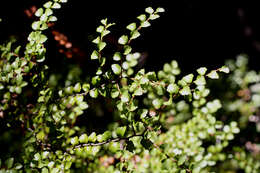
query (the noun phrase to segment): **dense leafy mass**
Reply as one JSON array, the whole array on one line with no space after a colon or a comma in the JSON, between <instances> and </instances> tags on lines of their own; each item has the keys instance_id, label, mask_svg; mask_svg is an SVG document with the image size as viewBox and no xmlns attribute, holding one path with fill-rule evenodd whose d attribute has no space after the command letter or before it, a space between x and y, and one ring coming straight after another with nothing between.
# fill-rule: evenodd
<instances>
[{"instance_id":1,"label":"dense leafy mass","mask_svg":"<svg viewBox=\"0 0 260 173\"><path fill-rule=\"evenodd\" d=\"M118 38L118 43L121 47L121 51L115 52L111 55L104 53L107 46L105 39L114 23L109 23L107 19L103 19L97 30L97 36L92 42L97 46L89 58L97 64L96 72L84 74L78 66L68 65L67 75L53 74L48 73L48 67L45 63L46 50L44 43L48 40L43 31L48 29L48 23L58 20L53 14L55 9L59 9L68 0L53 0L46 3L34 13L40 19L32 24L33 31L28 35L28 42L23 53L13 40L0 46L1 57L0 62L0 120L1 124L0 141L3 145L8 143L8 147L2 150L0 162L0 172L41 172L45 173L68 172L136 172L191 173L226 172L233 173L237 172L260 173L260 151L259 140L260 122L259 118L260 96L260 74L247 70L247 58L243 55L238 56L237 61L228 61L226 65L216 69L209 70L205 67L198 68L193 74L180 75L181 71L175 60L164 65L161 71L155 72L147 72L143 69L137 69L140 53L132 51L131 42L141 35L141 29L151 26L151 21L160 17L160 13L164 12L163 8L154 9L150 7L146 8L144 13L137 17L137 22L130 23L126 28L130 32ZM99 132L85 126L82 120L87 121L89 116L98 116L98 112L103 111L98 105L106 103L107 111L111 117L111 122ZM210 93L210 87L215 91Z\"/></svg>"}]
</instances>

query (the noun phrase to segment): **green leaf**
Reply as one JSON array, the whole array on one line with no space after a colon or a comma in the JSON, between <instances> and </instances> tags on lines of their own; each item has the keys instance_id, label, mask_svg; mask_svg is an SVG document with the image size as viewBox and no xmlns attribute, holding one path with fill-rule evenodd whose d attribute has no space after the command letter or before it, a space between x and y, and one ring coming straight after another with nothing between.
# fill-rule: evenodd
<instances>
[{"instance_id":1,"label":"green leaf","mask_svg":"<svg viewBox=\"0 0 260 173\"><path fill-rule=\"evenodd\" d=\"M148 7L145 9L145 13L146 12L150 14L152 14L154 11L152 7Z\"/></svg>"},{"instance_id":2,"label":"green leaf","mask_svg":"<svg viewBox=\"0 0 260 173\"><path fill-rule=\"evenodd\" d=\"M125 46L124 47L124 55L129 55L127 54L131 53L132 49L131 46L127 45Z\"/></svg>"},{"instance_id":3,"label":"green leaf","mask_svg":"<svg viewBox=\"0 0 260 173\"><path fill-rule=\"evenodd\" d=\"M78 83L74 86L74 92L78 92L77 93L81 91L81 85L82 84Z\"/></svg>"},{"instance_id":4,"label":"green leaf","mask_svg":"<svg viewBox=\"0 0 260 173\"><path fill-rule=\"evenodd\" d=\"M195 79L194 83L199 86L207 84L206 83L206 81L204 76L197 76L196 81Z\"/></svg>"},{"instance_id":5,"label":"green leaf","mask_svg":"<svg viewBox=\"0 0 260 173\"><path fill-rule=\"evenodd\" d=\"M103 19L100 21L103 25L107 25L107 18Z\"/></svg>"},{"instance_id":6,"label":"green leaf","mask_svg":"<svg viewBox=\"0 0 260 173\"><path fill-rule=\"evenodd\" d=\"M156 12L165 12L165 9L160 7L159 6L156 10Z\"/></svg>"},{"instance_id":7,"label":"green leaf","mask_svg":"<svg viewBox=\"0 0 260 173\"><path fill-rule=\"evenodd\" d=\"M101 40L99 35L97 38L92 41L93 43L98 44L99 44Z\"/></svg>"},{"instance_id":8,"label":"green leaf","mask_svg":"<svg viewBox=\"0 0 260 173\"><path fill-rule=\"evenodd\" d=\"M39 30L41 25L41 22L40 21L36 21L32 23L32 29L35 30Z\"/></svg>"},{"instance_id":9,"label":"green leaf","mask_svg":"<svg viewBox=\"0 0 260 173\"><path fill-rule=\"evenodd\" d=\"M93 98L97 98L98 96L98 91L95 87L94 89L90 90L89 95Z\"/></svg>"},{"instance_id":10,"label":"green leaf","mask_svg":"<svg viewBox=\"0 0 260 173\"><path fill-rule=\"evenodd\" d=\"M162 103L160 99L154 99L152 102L152 103L155 108L155 109L159 109L161 107Z\"/></svg>"},{"instance_id":11,"label":"green leaf","mask_svg":"<svg viewBox=\"0 0 260 173\"><path fill-rule=\"evenodd\" d=\"M82 143L88 143L88 138L87 134L82 134L79 138L79 142Z\"/></svg>"},{"instance_id":12,"label":"green leaf","mask_svg":"<svg viewBox=\"0 0 260 173\"><path fill-rule=\"evenodd\" d=\"M5 162L6 165L8 169L11 169L13 165L14 161L14 158L12 157L10 158L8 158Z\"/></svg>"},{"instance_id":13,"label":"green leaf","mask_svg":"<svg viewBox=\"0 0 260 173\"><path fill-rule=\"evenodd\" d=\"M55 2L52 6L53 9L60 9L61 7L61 5L59 3Z\"/></svg>"},{"instance_id":14,"label":"green leaf","mask_svg":"<svg viewBox=\"0 0 260 173\"><path fill-rule=\"evenodd\" d=\"M88 140L90 142L96 142L97 138L96 139L96 134L97 133L93 132L89 135Z\"/></svg>"},{"instance_id":15,"label":"green leaf","mask_svg":"<svg viewBox=\"0 0 260 173\"><path fill-rule=\"evenodd\" d=\"M133 95L135 96L139 96L143 95L143 89L140 87L139 87L134 91Z\"/></svg>"},{"instance_id":16,"label":"green leaf","mask_svg":"<svg viewBox=\"0 0 260 173\"><path fill-rule=\"evenodd\" d=\"M104 141L109 140L112 136L112 132L110 131L105 131L102 136L102 137Z\"/></svg>"},{"instance_id":17,"label":"green leaf","mask_svg":"<svg viewBox=\"0 0 260 173\"><path fill-rule=\"evenodd\" d=\"M122 126L124 127L118 127L116 130L116 134L120 137L124 137L126 130L127 129L126 126Z\"/></svg>"},{"instance_id":18,"label":"green leaf","mask_svg":"<svg viewBox=\"0 0 260 173\"><path fill-rule=\"evenodd\" d=\"M174 94L178 93L179 89L178 85L174 84L169 84L167 88L167 91L172 94Z\"/></svg>"},{"instance_id":19,"label":"green leaf","mask_svg":"<svg viewBox=\"0 0 260 173\"><path fill-rule=\"evenodd\" d=\"M50 22L54 22L57 21L57 17L53 16L50 16L48 21Z\"/></svg>"},{"instance_id":20,"label":"green leaf","mask_svg":"<svg viewBox=\"0 0 260 173\"><path fill-rule=\"evenodd\" d=\"M130 24L126 27L126 28L131 31L134 31L136 28L136 23L132 23Z\"/></svg>"},{"instance_id":21,"label":"green leaf","mask_svg":"<svg viewBox=\"0 0 260 173\"><path fill-rule=\"evenodd\" d=\"M183 165L187 158L187 156L186 155L182 155L178 160L178 166L179 166Z\"/></svg>"},{"instance_id":22,"label":"green leaf","mask_svg":"<svg viewBox=\"0 0 260 173\"><path fill-rule=\"evenodd\" d=\"M197 68L197 72L201 75L205 75L205 74L207 70L207 68L206 67L202 67L198 69Z\"/></svg>"},{"instance_id":23,"label":"green leaf","mask_svg":"<svg viewBox=\"0 0 260 173\"><path fill-rule=\"evenodd\" d=\"M189 74L189 75L184 76L182 80L184 80L187 84L188 82L188 84L192 82L194 75L193 74Z\"/></svg>"},{"instance_id":24,"label":"green leaf","mask_svg":"<svg viewBox=\"0 0 260 173\"><path fill-rule=\"evenodd\" d=\"M136 30L132 32L131 33L131 37L130 38L131 40L134 39L138 38L140 35L140 33Z\"/></svg>"},{"instance_id":25,"label":"green leaf","mask_svg":"<svg viewBox=\"0 0 260 173\"><path fill-rule=\"evenodd\" d=\"M49 173L49 172L48 168L44 167L43 169L42 167L41 173Z\"/></svg>"},{"instance_id":26,"label":"green leaf","mask_svg":"<svg viewBox=\"0 0 260 173\"><path fill-rule=\"evenodd\" d=\"M220 72L229 73L230 71L228 67L226 66L222 66L219 70Z\"/></svg>"},{"instance_id":27,"label":"green leaf","mask_svg":"<svg viewBox=\"0 0 260 173\"><path fill-rule=\"evenodd\" d=\"M104 42L99 42L98 45L98 49L99 51L103 50L106 46L106 43Z\"/></svg>"},{"instance_id":28,"label":"green leaf","mask_svg":"<svg viewBox=\"0 0 260 173\"><path fill-rule=\"evenodd\" d=\"M35 13L35 16L40 17L43 13L43 11L44 13L43 8L39 8Z\"/></svg>"},{"instance_id":29,"label":"green leaf","mask_svg":"<svg viewBox=\"0 0 260 173\"><path fill-rule=\"evenodd\" d=\"M209 74L207 74L208 77L212 79L218 79L219 77L218 72L217 74L216 70L212 70Z\"/></svg>"},{"instance_id":30,"label":"green leaf","mask_svg":"<svg viewBox=\"0 0 260 173\"><path fill-rule=\"evenodd\" d=\"M119 75L121 74L121 70L122 70L120 65L118 64L112 64L111 67L114 74Z\"/></svg>"},{"instance_id":31,"label":"green leaf","mask_svg":"<svg viewBox=\"0 0 260 173\"><path fill-rule=\"evenodd\" d=\"M124 103L125 103L129 102L130 98L130 97L127 91L126 91L122 93L121 97L121 101Z\"/></svg>"},{"instance_id":32,"label":"green leaf","mask_svg":"<svg viewBox=\"0 0 260 173\"><path fill-rule=\"evenodd\" d=\"M39 43L43 43L47 41L47 37L45 35L41 34L39 40L38 39Z\"/></svg>"},{"instance_id":33,"label":"green leaf","mask_svg":"<svg viewBox=\"0 0 260 173\"><path fill-rule=\"evenodd\" d=\"M120 61L121 59L121 53L120 52L116 52L113 57L113 60L116 61Z\"/></svg>"},{"instance_id":34,"label":"green leaf","mask_svg":"<svg viewBox=\"0 0 260 173\"><path fill-rule=\"evenodd\" d=\"M86 83L82 85L82 87L83 91L88 92L90 88L90 84L86 84Z\"/></svg>"},{"instance_id":35,"label":"green leaf","mask_svg":"<svg viewBox=\"0 0 260 173\"><path fill-rule=\"evenodd\" d=\"M120 93L117 89L113 89L111 92L111 97L113 98L117 98L118 97Z\"/></svg>"},{"instance_id":36,"label":"green leaf","mask_svg":"<svg viewBox=\"0 0 260 173\"><path fill-rule=\"evenodd\" d=\"M128 36L127 35L123 35L118 39L118 43L122 45L125 45L128 41Z\"/></svg>"},{"instance_id":37,"label":"green leaf","mask_svg":"<svg viewBox=\"0 0 260 173\"><path fill-rule=\"evenodd\" d=\"M48 16L49 16L53 14L53 10L52 10L48 8L45 10L45 15Z\"/></svg>"},{"instance_id":38,"label":"green leaf","mask_svg":"<svg viewBox=\"0 0 260 173\"><path fill-rule=\"evenodd\" d=\"M191 91L189 86L186 86L180 90L180 94L184 96L192 94L191 93Z\"/></svg>"},{"instance_id":39,"label":"green leaf","mask_svg":"<svg viewBox=\"0 0 260 173\"><path fill-rule=\"evenodd\" d=\"M152 25L147 21L145 21L141 23L141 27L148 27Z\"/></svg>"},{"instance_id":40,"label":"green leaf","mask_svg":"<svg viewBox=\"0 0 260 173\"><path fill-rule=\"evenodd\" d=\"M23 165L19 163L15 163L14 168L14 169L18 170L22 168L23 166Z\"/></svg>"},{"instance_id":41,"label":"green leaf","mask_svg":"<svg viewBox=\"0 0 260 173\"><path fill-rule=\"evenodd\" d=\"M142 118L142 119L146 117L148 113L148 110L146 109L142 109L141 111L140 118Z\"/></svg>"},{"instance_id":42,"label":"green leaf","mask_svg":"<svg viewBox=\"0 0 260 173\"><path fill-rule=\"evenodd\" d=\"M104 26L100 25L102 26L99 26L96 30L97 32L102 33L104 30L105 29Z\"/></svg>"},{"instance_id":43,"label":"green leaf","mask_svg":"<svg viewBox=\"0 0 260 173\"><path fill-rule=\"evenodd\" d=\"M154 20L160 17L160 15L156 14L151 14L149 18L152 20Z\"/></svg>"},{"instance_id":44,"label":"green leaf","mask_svg":"<svg viewBox=\"0 0 260 173\"><path fill-rule=\"evenodd\" d=\"M143 22L144 21L146 20L146 15L144 14L142 14L140 15L136 18Z\"/></svg>"},{"instance_id":45,"label":"green leaf","mask_svg":"<svg viewBox=\"0 0 260 173\"><path fill-rule=\"evenodd\" d=\"M70 143L73 145L77 145L79 142L79 140L77 136L72 138L71 139Z\"/></svg>"},{"instance_id":46,"label":"green leaf","mask_svg":"<svg viewBox=\"0 0 260 173\"><path fill-rule=\"evenodd\" d=\"M91 55L91 58L92 60L100 58L99 57L99 53L95 50L94 50Z\"/></svg>"},{"instance_id":47,"label":"green leaf","mask_svg":"<svg viewBox=\"0 0 260 173\"><path fill-rule=\"evenodd\" d=\"M47 1L49 2L46 2L43 6L48 9L49 7L50 9L53 3L51 1Z\"/></svg>"}]
</instances>

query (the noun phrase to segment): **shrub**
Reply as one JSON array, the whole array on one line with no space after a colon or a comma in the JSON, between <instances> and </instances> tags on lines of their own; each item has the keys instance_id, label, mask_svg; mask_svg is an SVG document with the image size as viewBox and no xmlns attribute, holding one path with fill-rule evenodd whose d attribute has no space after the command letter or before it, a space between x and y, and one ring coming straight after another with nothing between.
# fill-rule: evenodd
<instances>
[{"instance_id":1,"label":"shrub","mask_svg":"<svg viewBox=\"0 0 260 173\"><path fill-rule=\"evenodd\" d=\"M0 120L1 124L0 143L9 146L1 149L0 172L118 172L178 172L183 173L232 172L260 173L259 140L260 123L259 118L260 94L260 74L247 70L247 58L243 55L238 56L237 61L228 61L226 65L216 69L209 70L205 67L198 68L196 72L182 76L178 63L174 60L170 63L166 63L160 72L147 72L143 69L136 68L140 54L133 51L130 43L141 35L141 29L151 26L151 21L159 18L164 9L160 8L154 9L150 7L146 8L144 13L137 17L137 21L128 25L129 34L122 35L117 41L121 46L121 50L110 54L106 52L107 44L104 37L110 33L109 29L115 24L109 23L107 19L103 19L97 30L97 37L92 41L97 47L89 57L97 65L96 72L83 73L81 68L75 65L69 65L64 68L68 71L66 76L58 73L49 73L48 67L45 61L46 49L44 45L48 38L44 33L49 23L58 20L53 14L54 9L60 8L67 0L53 0L46 3L34 13L40 19L32 23L33 31L29 34L27 46L17 46L14 40L0 46L1 53L0 66ZM95 130L95 123L100 123L98 117L100 111L110 116L110 122L100 129ZM210 87L214 92L210 94ZM23 47L24 53L19 50Z\"/></svg>"}]
</instances>

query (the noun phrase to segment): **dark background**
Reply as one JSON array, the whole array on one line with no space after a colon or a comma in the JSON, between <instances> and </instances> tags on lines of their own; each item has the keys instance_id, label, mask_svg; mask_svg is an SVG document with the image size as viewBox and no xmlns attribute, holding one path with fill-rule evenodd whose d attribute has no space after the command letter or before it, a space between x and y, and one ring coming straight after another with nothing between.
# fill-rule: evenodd
<instances>
[{"instance_id":1,"label":"dark background","mask_svg":"<svg viewBox=\"0 0 260 173\"><path fill-rule=\"evenodd\" d=\"M65 7L60 10L56 11L58 21L54 27L60 32L66 35L73 44L80 48L84 53L84 58L88 59L92 46L91 39L95 34L95 28L99 25L99 21L106 17L112 22L117 24L112 30L111 38L117 39L121 35L128 32L124 27L131 22L137 22L136 17L143 12L146 7L151 6L155 8L159 6L165 8L166 12L162 14L160 19L152 21L152 27L148 28L144 28L141 32L142 36L133 42L133 47L135 51L146 52L148 56L145 60L145 68L157 70L161 68L164 63L168 62L172 59L177 59L183 69L187 71L191 71L201 66L209 66L213 68L221 66L226 59L234 59L239 53L245 53L249 55L250 59L250 66L255 69L260 70L257 62L260 57L260 8L254 0L248 1L200 0L195 1L189 0L174 1L172 0L155 0L107 1L69 0ZM31 31L30 25L34 18L28 18L23 11L34 5L39 8L46 1L38 0L9 0L0 4L0 15L3 21L0 24L0 42L2 43L11 35L16 35L20 41L26 41L27 34ZM47 45L49 53L57 58L56 42L50 38ZM46 34L52 36L48 30Z\"/></svg>"}]
</instances>

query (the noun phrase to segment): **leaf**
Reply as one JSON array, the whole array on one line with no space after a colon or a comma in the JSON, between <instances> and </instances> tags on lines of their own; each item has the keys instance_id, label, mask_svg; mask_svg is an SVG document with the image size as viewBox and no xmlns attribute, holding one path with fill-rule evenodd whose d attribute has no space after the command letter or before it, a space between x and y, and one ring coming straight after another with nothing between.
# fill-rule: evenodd
<instances>
[{"instance_id":1,"label":"leaf","mask_svg":"<svg viewBox=\"0 0 260 173\"><path fill-rule=\"evenodd\" d=\"M50 22L54 22L57 21L57 17L53 16L50 16L48 21Z\"/></svg>"},{"instance_id":2,"label":"leaf","mask_svg":"<svg viewBox=\"0 0 260 173\"><path fill-rule=\"evenodd\" d=\"M93 43L98 44L99 44L101 40L99 35L97 38L92 41Z\"/></svg>"},{"instance_id":3,"label":"leaf","mask_svg":"<svg viewBox=\"0 0 260 173\"><path fill-rule=\"evenodd\" d=\"M100 51L104 49L106 45L106 43L104 42L99 42L98 45L98 50Z\"/></svg>"},{"instance_id":4,"label":"leaf","mask_svg":"<svg viewBox=\"0 0 260 173\"><path fill-rule=\"evenodd\" d=\"M202 67L198 69L197 68L197 72L201 75L205 75L205 74L207 70L207 68L206 67Z\"/></svg>"},{"instance_id":5,"label":"leaf","mask_svg":"<svg viewBox=\"0 0 260 173\"><path fill-rule=\"evenodd\" d=\"M36 21L32 23L32 29L35 30L39 30L41 25L41 22L40 21Z\"/></svg>"},{"instance_id":6,"label":"leaf","mask_svg":"<svg viewBox=\"0 0 260 173\"><path fill-rule=\"evenodd\" d=\"M187 156L186 155L182 155L178 160L178 166L179 166L183 165L187 158Z\"/></svg>"},{"instance_id":7,"label":"leaf","mask_svg":"<svg viewBox=\"0 0 260 173\"><path fill-rule=\"evenodd\" d=\"M220 72L229 73L230 71L228 67L226 66L222 66L219 70Z\"/></svg>"},{"instance_id":8,"label":"leaf","mask_svg":"<svg viewBox=\"0 0 260 173\"><path fill-rule=\"evenodd\" d=\"M121 66L118 64L112 64L111 66L113 73L117 75L121 74Z\"/></svg>"},{"instance_id":9,"label":"leaf","mask_svg":"<svg viewBox=\"0 0 260 173\"><path fill-rule=\"evenodd\" d=\"M99 53L95 50L94 50L91 55L91 58L92 60L100 58L99 57Z\"/></svg>"},{"instance_id":10,"label":"leaf","mask_svg":"<svg viewBox=\"0 0 260 173\"><path fill-rule=\"evenodd\" d=\"M165 9L161 7L158 7L156 10L156 12L165 12Z\"/></svg>"},{"instance_id":11,"label":"leaf","mask_svg":"<svg viewBox=\"0 0 260 173\"><path fill-rule=\"evenodd\" d=\"M13 165L14 161L14 158L12 157L10 158L8 158L5 162L6 165L8 169L11 169Z\"/></svg>"},{"instance_id":12,"label":"leaf","mask_svg":"<svg viewBox=\"0 0 260 173\"><path fill-rule=\"evenodd\" d=\"M124 104L125 103L129 102L130 98L130 97L127 91L123 92L123 94L121 96L121 100Z\"/></svg>"},{"instance_id":13,"label":"leaf","mask_svg":"<svg viewBox=\"0 0 260 173\"><path fill-rule=\"evenodd\" d=\"M131 46L127 45L125 46L124 47L124 55L129 55L127 54L131 53L132 49Z\"/></svg>"},{"instance_id":14,"label":"leaf","mask_svg":"<svg viewBox=\"0 0 260 173\"><path fill-rule=\"evenodd\" d=\"M131 39L135 39L139 37L140 35L140 33L136 30L132 32L131 35L130 39L133 40Z\"/></svg>"},{"instance_id":15,"label":"leaf","mask_svg":"<svg viewBox=\"0 0 260 173\"><path fill-rule=\"evenodd\" d=\"M145 9L145 13L146 12L150 14L152 14L154 11L152 7L148 7Z\"/></svg>"},{"instance_id":16,"label":"leaf","mask_svg":"<svg viewBox=\"0 0 260 173\"><path fill-rule=\"evenodd\" d=\"M70 144L71 143L73 145L77 145L79 142L77 135L76 137L71 138Z\"/></svg>"},{"instance_id":17,"label":"leaf","mask_svg":"<svg viewBox=\"0 0 260 173\"><path fill-rule=\"evenodd\" d=\"M155 109L159 109L161 107L162 103L160 99L154 99L152 102L152 103L155 108Z\"/></svg>"},{"instance_id":18,"label":"leaf","mask_svg":"<svg viewBox=\"0 0 260 173\"><path fill-rule=\"evenodd\" d=\"M126 28L131 31L134 31L136 28L136 23L132 23L130 24L126 27Z\"/></svg>"},{"instance_id":19,"label":"leaf","mask_svg":"<svg viewBox=\"0 0 260 173\"><path fill-rule=\"evenodd\" d=\"M172 94L174 94L178 93L179 89L178 85L174 84L169 84L167 88L167 91Z\"/></svg>"},{"instance_id":20,"label":"leaf","mask_svg":"<svg viewBox=\"0 0 260 173\"><path fill-rule=\"evenodd\" d=\"M146 15L144 14L142 14L140 15L136 18L143 22L144 21L146 20Z\"/></svg>"},{"instance_id":21,"label":"leaf","mask_svg":"<svg viewBox=\"0 0 260 173\"><path fill-rule=\"evenodd\" d=\"M82 85L82 87L83 91L88 92L90 88L90 84L86 84L86 83Z\"/></svg>"},{"instance_id":22,"label":"leaf","mask_svg":"<svg viewBox=\"0 0 260 173\"><path fill-rule=\"evenodd\" d=\"M52 6L53 9L60 9L61 7L61 5L59 3L55 2Z\"/></svg>"},{"instance_id":23,"label":"leaf","mask_svg":"<svg viewBox=\"0 0 260 173\"><path fill-rule=\"evenodd\" d=\"M194 75L193 74L189 74L189 75L184 76L182 80L184 80L187 84L188 82L188 84L192 82Z\"/></svg>"},{"instance_id":24,"label":"leaf","mask_svg":"<svg viewBox=\"0 0 260 173\"><path fill-rule=\"evenodd\" d=\"M80 92L81 90L81 85L82 84L78 83L74 86L74 92Z\"/></svg>"},{"instance_id":25,"label":"leaf","mask_svg":"<svg viewBox=\"0 0 260 173\"><path fill-rule=\"evenodd\" d=\"M118 127L116 130L116 134L120 137L124 137L126 130L127 129L126 126L122 126L124 127Z\"/></svg>"},{"instance_id":26,"label":"leaf","mask_svg":"<svg viewBox=\"0 0 260 173\"><path fill-rule=\"evenodd\" d=\"M147 21L145 21L141 23L141 27L148 27L152 25Z\"/></svg>"},{"instance_id":27,"label":"leaf","mask_svg":"<svg viewBox=\"0 0 260 173\"><path fill-rule=\"evenodd\" d=\"M22 168L24 166L20 163L15 163L14 168L14 169L18 170Z\"/></svg>"},{"instance_id":28,"label":"leaf","mask_svg":"<svg viewBox=\"0 0 260 173\"><path fill-rule=\"evenodd\" d=\"M119 38L118 42L119 44L124 45L128 42L128 36L127 35L123 35Z\"/></svg>"},{"instance_id":29,"label":"leaf","mask_svg":"<svg viewBox=\"0 0 260 173\"><path fill-rule=\"evenodd\" d=\"M140 87L139 87L134 91L133 95L135 96L139 96L143 95L143 89Z\"/></svg>"},{"instance_id":30,"label":"leaf","mask_svg":"<svg viewBox=\"0 0 260 173\"><path fill-rule=\"evenodd\" d=\"M90 142L96 142L96 134L97 133L93 132L89 135L88 140Z\"/></svg>"},{"instance_id":31,"label":"leaf","mask_svg":"<svg viewBox=\"0 0 260 173\"><path fill-rule=\"evenodd\" d=\"M82 134L79 138L79 142L82 143L88 143L88 138L87 134Z\"/></svg>"},{"instance_id":32,"label":"leaf","mask_svg":"<svg viewBox=\"0 0 260 173\"><path fill-rule=\"evenodd\" d=\"M35 13L35 16L40 17L43 13L43 8L39 8Z\"/></svg>"},{"instance_id":33,"label":"leaf","mask_svg":"<svg viewBox=\"0 0 260 173\"><path fill-rule=\"evenodd\" d=\"M48 8L45 10L45 15L48 16L49 16L53 14L53 10L52 10Z\"/></svg>"},{"instance_id":34,"label":"leaf","mask_svg":"<svg viewBox=\"0 0 260 173\"><path fill-rule=\"evenodd\" d=\"M217 74L216 70L212 70L209 74L207 74L208 77L212 79L218 79L219 77L218 72Z\"/></svg>"},{"instance_id":35,"label":"leaf","mask_svg":"<svg viewBox=\"0 0 260 173\"><path fill-rule=\"evenodd\" d=\"M39 40L38 39L39 43L43 43L47 41L47 37L45 35L41 34Z\"/></svg>"},{"instance_id":36,"label":"leaf","mask_svg":"<svg viewBox=\"0 0 260 173\"><path fill-rule=\"evenodd\" d=\"M95 87L94 89L90 90L89 95L93 98L97 98L98 96L98 91Z\"/></svg>"},{"instance_id":37,"label":"leaf","mask_svg":"<svg viewBox=\"0 0 260 173\"><path fill-rule=\"evenodd\" d=\"M107 25L107 18L103 19L100 21L103 25Z\"/></svg>"},{"instance_id":38,"label":"leaf","mask_svg":"<svg viewBox=\"0 0 260 173\"><path fill-rule=\"evenodd\" d=\"M196 81L195 79L194 83L199 86L207 84L206 83L206 81L204 76L197 76Z\"/></svg>"},{"instance_id":39,"label":"leaf","mask_svg":"<svg viewBox=\"0 0 260 173\"><path fill-rule=\"evenodd\" d=\"M102 33L104 30L105 29L104 26L100 25L96 30L97 32Z\"/></svg>"},{"instance_id":40,"label":"leaf","mask_svg":"<svg viewBox=\"0 0 260 173\"><path fill-rule=\"evenodd\" d=\"M156 14L151 14L149 18L152 20L154 20L160 17L160 15Z\"/></svg>"},{"instance_id":41,"label":"leaf","mask_svg":"<svg viewBox=\"0 0 260 173\"><path fill-rule=\"evenodd\" d=\"M120 52L116 52L113 57L113 60L116 61L120 61L121 59L121 53Z\"/></svg>"},{"instance_id":42,"label":"leaf","mask_svg":"<svg viewBox=\"0 0 260 173\"><path fill-rule=\"evenodd\" d=\"M148 112L148 110L147 109L143 109L141 112L140 116L141 118L145 118L147 116Z\"/></svg>"},{"instance_id":43,"label":"leaf","mask_svg":"<svg viewBox=\"0 0 260 173\"><path fill-rule=\"evenodd\" d=\"M184 96L192 94L191 93L191 91L189 86L186 86L180 90L180 94Z\"/></svg>"},{"instance_id":44,"label":"leaf","mask_svg":"<svg viewBox=\"0 0 260 173\"><path fill-rule=\"evenodd\" d=\"M43 6L48 9L49 8L52 6L52 2L51 1L47 1L49 2L46 2Z\"/></svg>"}]
</instances>

